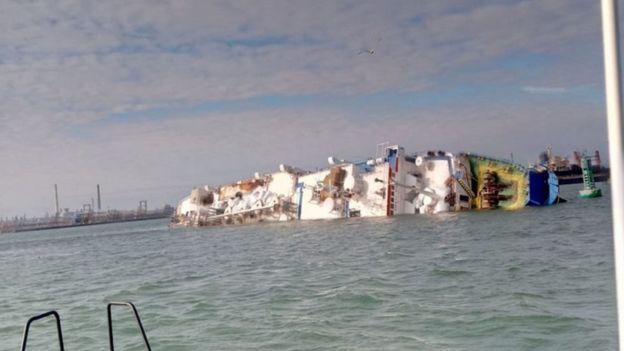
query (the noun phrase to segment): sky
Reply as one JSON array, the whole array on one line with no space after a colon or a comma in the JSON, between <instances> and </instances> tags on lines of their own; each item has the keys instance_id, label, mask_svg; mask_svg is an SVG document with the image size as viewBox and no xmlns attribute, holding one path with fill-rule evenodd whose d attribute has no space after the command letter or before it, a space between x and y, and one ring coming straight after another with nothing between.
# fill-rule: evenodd
<instances>
[{"instance_id":1,"label":"sky","mask_svg":"<svg viewBox=\"0 0 624 351\"><path fill-rule=\"evenodd\" d=\"M326 166L327 155L353 160L374 156L376 144L386 141L404 146L407 151L440 150L472 152L513 159L524 164L534 161L548 144L555 154L570 155L575 150L600 150L606 160L607 144L601 28L599 2L583 0L456 0L258 1L228 0L42 1L0 0L0 217L54 213L54 184L58 184L60 207L76 209L96 198L96 184L101 184L103 209L136 209L140 200L147 200L149 208L174 205L196 185L216 185L276 170L280 163L311 169Z\"/></svg>"}]
</instances>

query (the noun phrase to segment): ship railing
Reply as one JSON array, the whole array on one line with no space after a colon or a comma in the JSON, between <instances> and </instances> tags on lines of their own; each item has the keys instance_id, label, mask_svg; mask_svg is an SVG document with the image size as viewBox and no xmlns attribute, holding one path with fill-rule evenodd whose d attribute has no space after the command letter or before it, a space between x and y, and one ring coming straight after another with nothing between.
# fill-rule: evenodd
<instances>
[{"instance_id":1,"label":"ship railing","mask_svg":"<svg viewBox=\"0 0 624 351\"><path fill-rule=\"evenodd\" d=\"M114 351L114 340L112 322L112 306L124 306L130 308L136 321L143 338L144 345L147 351L151 351L151 348L148 339L137 310L134 304L130 302L112 302L107 305L107 313L108 325L109 337L110 351Z\"/></svg>"},{"instance_id":2,"label":"ship railing","mask_svg":"<svg viewBox=\"0 0 624 351\"><path fill-rule=\"evenodd\" d=\"M21 351L25 351L27 346L28 337L31 324L36 321L46 318L50 316L54 317L56 322L57 332L59 344L59 350L64 351L64 347L60 317L56 311L52 310L42 314L31 317L27 322L25 326L22 340Z\"/></svg>"},{"instance_id":3,"label":"ship railing","mask_svg":"<svg viewBox=\"0 0 624 351\"><path fill-rule=\"evenodd\" d=\"M143 339L143 343L147 351L152 351L144 328L135 305L130 302L112 302L107 305L108 334L109 338L110 351L114 351L114 342L112 318L112 307L117 306L128 307L131 311L137 323L137 325L141 333ZM24 329L21 347L20 351L26 351L30 328L33 322L49 317L55 317L59 346L59 351L64 351L64 345L61 325L60 316L56 311L52 310L42 314L31 317L27 322Z\"/></svg>"}]
</instances>

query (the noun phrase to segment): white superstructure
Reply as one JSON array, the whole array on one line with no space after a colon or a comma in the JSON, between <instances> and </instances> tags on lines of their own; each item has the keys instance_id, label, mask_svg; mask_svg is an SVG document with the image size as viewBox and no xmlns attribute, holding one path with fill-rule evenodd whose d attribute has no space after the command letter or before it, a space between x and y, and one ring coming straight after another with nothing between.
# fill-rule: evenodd
<instances>
[{"instance_id":1,"label":"white superstructure","mask_svg":"<svg viewBox=\"0 0 624 351\"><path fill-rule=\"evenodd\" d=\"M470 167L465 165L451 154L440 151L408 155L401 146L384 144L379 155L363 162L350 162L330 157L328 168L313 173L281 164L278 172L265 175L255 174L254 178L219 187L206 186L193 189L190 195L179 202L173 220L176 225L195 226L230 224L270 221L277 221L389 216L403 214L429 214L470 209L470 195L458 182L470 183Z\"/></svg>"}]
</instances>

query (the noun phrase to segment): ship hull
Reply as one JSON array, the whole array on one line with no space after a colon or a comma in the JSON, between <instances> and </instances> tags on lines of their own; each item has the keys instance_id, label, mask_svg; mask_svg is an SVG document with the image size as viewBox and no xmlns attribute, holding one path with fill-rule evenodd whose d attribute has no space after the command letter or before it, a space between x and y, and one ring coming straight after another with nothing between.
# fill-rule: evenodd
<instances>
[{"instance_id":1,"label":"ship hull","mask_svg":"<svg viewBox=\"0 0 624 351\"><path fill-rule=\"evenodd\" d=\"M547 206L555 204L559 199L559 182L556 176L553 172L546 169L530 169L528 173L529 183L529 187L528 206Z\"/></svg>"},{"instance_id":2,"label":"ship hull","mask_svg":"<svg viewBox=\"0 0 624 351\"><path fill-rule=\"evenodd\" d=\"M483 156L467 154L473 177L472 184L476 194L473 204L474 208L481 209L497 209L515 210L525 207L528 201L529 186L527 176L528 171L522 166L506 161Z\"/></svg>"},{"instance_id":3,"label":"ship hull","mask_svg":"<svg viewBox=\"0 0 624 351\"><path fill-rule=\"evenodd\" d=\"M172 226L207 226L302 220L332 219L358 217L374 217L417 214L424 215L479 209L496 209L517 210L527 205L541 206L554 204L558 198L558 183L554 174L526 168L507 161L471 154L454 155L443 151L431 151L407 155L402 147L384 145L382 152L374 157L362 162L349 162L329 157L330 166L326 169L310 172L280 164L280 172L261 175L257 173L254 178L219 187L206 186L192 190L191 194L180 202L172 219Z\"/></svg>"}]
</instances>

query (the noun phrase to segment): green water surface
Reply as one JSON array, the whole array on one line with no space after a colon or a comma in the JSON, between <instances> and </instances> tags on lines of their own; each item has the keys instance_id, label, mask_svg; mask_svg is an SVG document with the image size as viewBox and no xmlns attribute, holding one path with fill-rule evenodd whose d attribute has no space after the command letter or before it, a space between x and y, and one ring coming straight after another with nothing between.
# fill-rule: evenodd
<instances>
[{"instance_id":1,"label":"green water surface","mask_svg":"<svg viewBox=\"0 0 624 351\"><path fill-rule=\"evenodd\" d=\"M200 229L169 229L166 221L149 221L26 233L0 235L0 350L19 350L23 325L30 316L55 308L62 316L66 350L108 350L105 306L108 301L133 301L138 307L154 350L612 350L617 346L609 195L607 185L599 182L606 196L596 199L578 199L578 186L567 186L563 192L570 202L549 208L529 208L515 212L491 211L425 216L304 222ZM140 338L125 310L116 310L116 350L143 350ZM32 334L32 350L58 350L52 323L42 322L35 325Z\"/></svg>"}]
</instances>

